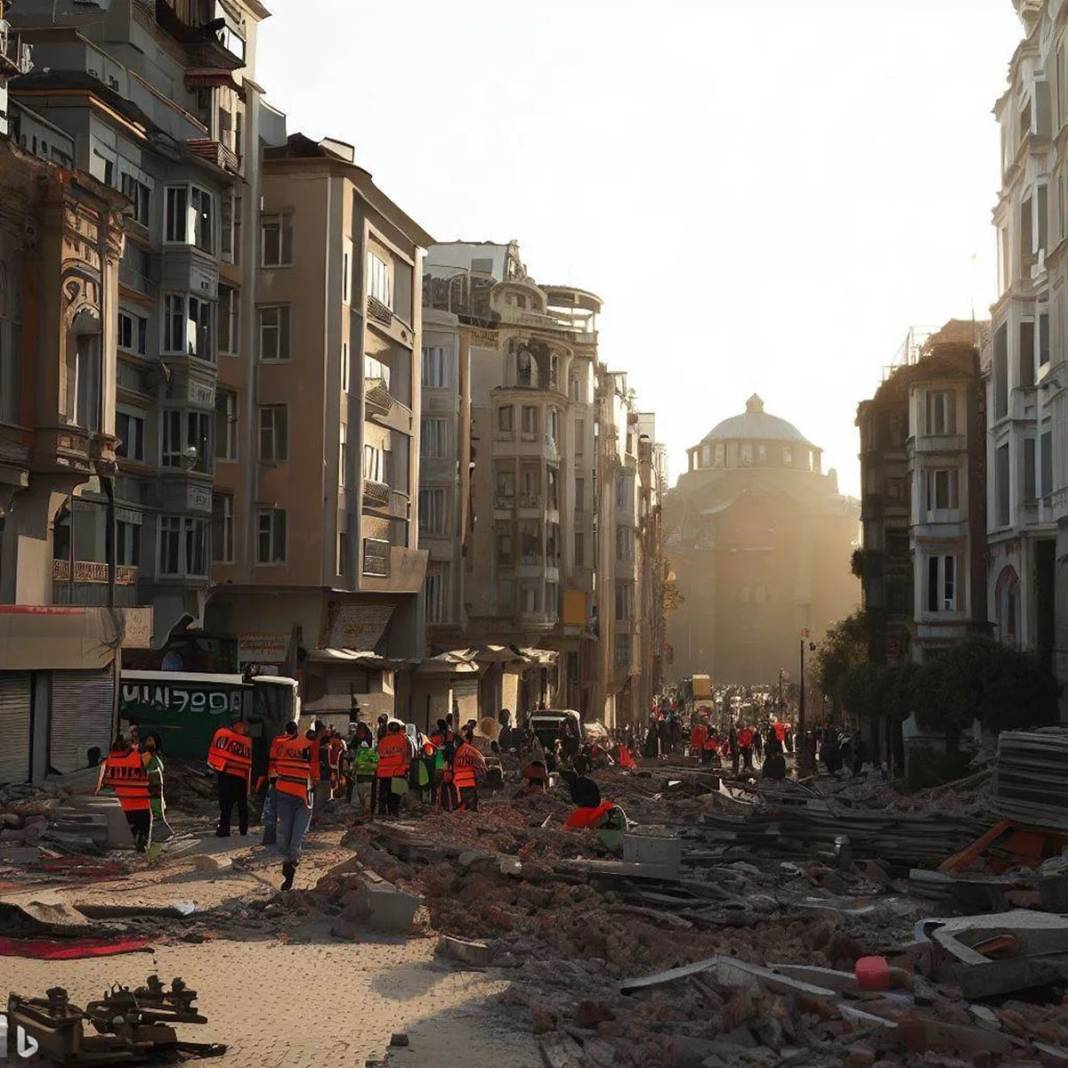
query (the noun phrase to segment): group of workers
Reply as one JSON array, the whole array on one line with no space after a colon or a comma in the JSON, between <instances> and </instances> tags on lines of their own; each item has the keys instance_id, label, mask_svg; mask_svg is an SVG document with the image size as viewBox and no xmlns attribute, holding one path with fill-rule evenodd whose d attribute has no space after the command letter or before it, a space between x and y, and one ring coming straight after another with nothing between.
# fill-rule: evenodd
<instances>
[{"instance_id":1,"label":"group of workers","mask_svg":"<svg viewBox=\"0 0 1068 1068\"><path fill-rule=\"evenodd\" d=\"M114 741L106 758L99 762L99 772L95 792L99 793L104 786L112 788L126 817L137 852L147 852L151 847L153 826L160 822L170 833L170 827L166 820L163 786L164 765L159 752L159 739L151 733L141 740L137 726L132 726L127 735L119 734ZM96 749L92 758L95 761L100 749Z\"/></svg>"}]
</instances>

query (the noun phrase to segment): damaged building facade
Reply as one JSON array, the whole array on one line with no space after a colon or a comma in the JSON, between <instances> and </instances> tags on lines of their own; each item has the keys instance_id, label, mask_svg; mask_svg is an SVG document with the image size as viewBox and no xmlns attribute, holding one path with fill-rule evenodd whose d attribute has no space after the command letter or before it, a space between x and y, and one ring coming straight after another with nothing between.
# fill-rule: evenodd
<instances>
[{"instance_id":1,"label":"damaged building facade","mask_svg":"<svg viewBox=\"0 0 1068 1068\"><path fill-rule=\"evenodd\" d=\"M424 281L424 398L420 495L421 543L430 554L426 599L430 651L449 649L460 639L469 644L496 642L513 649L553 653L554 660L511 673L502 671L483 682L483 707L528 711L543 702L613 724L637 720L641 711L642 607L651 604L638 583L643 572L640 531L641 510L659 508L659 484L652 475L654 442L649 439L647 483L640 480L640 420L624 376L609 371L599 359L596 320L603 304L595 294L574 287L544 285L529 277L516 244L456 242L433 245L428 252ZM659 553L658 536L643 543Z\"/></svg>"},{"instance_id":2,"label":"damaged building facade","mask_svg":"<svg viewBox=\"0 0 1068 1068\"><path fill-rule=\"evenodd\" d=\"M674 653L673 674L679 678L702 672L721 682L755 684L797 677L799 639L804 630L817 642L830 624L850 614L857 606L860 588L851 573L851 555L858 541L858 502L839 493L835 471L822 472L821 450L789 422L766 411L759 395L748 399L744 413L725 419L688 452L689 467L665 501L666 552L686 600L669 618L668 641Z\"/></svg>"}]
</instances>

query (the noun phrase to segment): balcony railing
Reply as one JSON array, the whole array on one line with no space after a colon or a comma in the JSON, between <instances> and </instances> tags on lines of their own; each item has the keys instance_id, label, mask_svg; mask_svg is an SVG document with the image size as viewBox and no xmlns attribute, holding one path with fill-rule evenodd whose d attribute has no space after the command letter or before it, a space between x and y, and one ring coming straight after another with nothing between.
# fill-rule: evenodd
<instances>
[{"instance_id":1,"label":"balcony railing","mask_svg":"<svg viewBox=\"0 0 1068 1068\"><path fill-rule=\"evenodd\" d=\"M390 577L390 567L391 547L390 542L379 539L363 538L363 574L379 577Z\"/></svg>"},{"instance_id":2,"label":"balcony railing","mask_svg":"<svg viewBox=\"0 0 1068 1068\"><path fill-rule=\"evenodd\" d=\"M363 484L363 501L365 505L377 508L385 508L389 506L391 498L391 489L388 484L364 477Z\"/></svg>"},{"instance_id":3,"label":"balcony railing","mask_svg":"<svg viewBox=\"0 0 1068 1068\"><path fill-rule=\"evenodd\" d=\"M519 497L519 508L539 509L541 505L541 498L540 494L521 494Z\"/></svg>"},{"instance_id":4,"label":"balcony railing","mask_svg":"<svg viewBox=\"0 0 1068 1068\"><path fill-rule=\"evenodd\" d=\"M240 173L240 161L236 153L224 143L210 138L191 138L186 140L186 145L192 154L220 169L236 175Z\"/></svg>"},{"instance_id":5,"label":"balcony railing","mask_svg":"<svg viewBox=\"0 0 1068 1068\"><path fill-rule=\"evenodd\" d=\"M367 299L367 312L370 317L388 327L392 325L394 314L392 310L386 305L375 297L369 295Z\"/></svg>"},{"instance_id":6,"label":"balcony railing","mask_svg":"<svg viewBox=\"0 0 1068 1068\"><path fill-rule=\"evenodd\" d=\"M6 20L0 19L0 72L9 77L29 73L33 68L32 55L30 45L22 43L21 37L12 33L10 25Z\"/></svg>"},{"instance_id":7,"label":"balcony railing","mask_svg":"<svg viewBox=\"0 0 1068 1068\"><path fill-rule=\"evenodd\" d=\"M396 402L390 392L384 379L367 377L365 381L365 404L369 415L376 414L387 417Z\"/></svg>"},{"instance_id":8,"label":"balcony railing","mask_svg":"<svg viewBox=\"0 0 1068 1068\"><path fill-rule=\"evenodd\" d=\"M74 565L74 581L80 583L108 583L108 566L107 562L75 560ZM116 585L136 585L139 575L139 567L119 565L116 568ZM54 582L70 582L70 561L63 559L53 559L52 577Z\"/></svg>"}]
</instances>

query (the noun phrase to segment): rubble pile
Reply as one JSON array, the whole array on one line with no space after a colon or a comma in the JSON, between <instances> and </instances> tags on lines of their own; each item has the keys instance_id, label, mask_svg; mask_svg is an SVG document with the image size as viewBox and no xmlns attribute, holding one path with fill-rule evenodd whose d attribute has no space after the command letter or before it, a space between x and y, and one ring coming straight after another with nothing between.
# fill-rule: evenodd
<instances>
[{"instance_id":1,"label":"rubble pile","mask_svg":"<svg viewBox=\"0 0 1068 1068\"><path fill-rule=\"evenodd\" d=\"M1068 1063L1068 1008L1061 1004L1060 959L1048 954L1035 963L1017 912L985 917L993 930L941 931L908 875L918 860L934 865L990 829L978 815L986 780L968 781L958 798L940 794L902 798L880 781L752 789L752 800L741 806L735 793L673 791L662 774L599 773L601 791L637 816L657 821L643 833L679 833L683 862L674 878L644 878L640 866L609 859L590 832L564 833L561 823L570 806L565 788L526 799L488 801L478 813L434 813L415 823L361 823L344 840L365 867L427 911L421 921L443 936L438 952L461 968L502 967L513 981L504 1000L525 1014L549 1066L668 1064L701 1068L741 1065L1010 1065ZM971 981L951 947L971 936L1016 958ZM340 910L342 886L332 873L316 891L322 908ZM1028 970L1033 964L1045 978L1035 991Z\"/></svg>"}]
</instances>

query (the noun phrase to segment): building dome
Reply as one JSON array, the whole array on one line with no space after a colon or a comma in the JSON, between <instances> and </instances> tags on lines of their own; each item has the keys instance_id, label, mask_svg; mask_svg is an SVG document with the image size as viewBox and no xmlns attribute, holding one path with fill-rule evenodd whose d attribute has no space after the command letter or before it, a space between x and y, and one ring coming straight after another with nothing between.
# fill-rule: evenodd
<instances>
[{"instance_id":1,"label":"building dome","mask_svg":"<svg viewBox=\"0 0 1068 1068\"><path fill-rule=\"evenodd\" d=\"M701 444L730 440L771 441L785 441L811 445L795 426L783 419L765 412L763 401L757 394L753 394L746 403L745 413L730 417L717 424L703 440Z\"/></svg>"}]
</instances>

